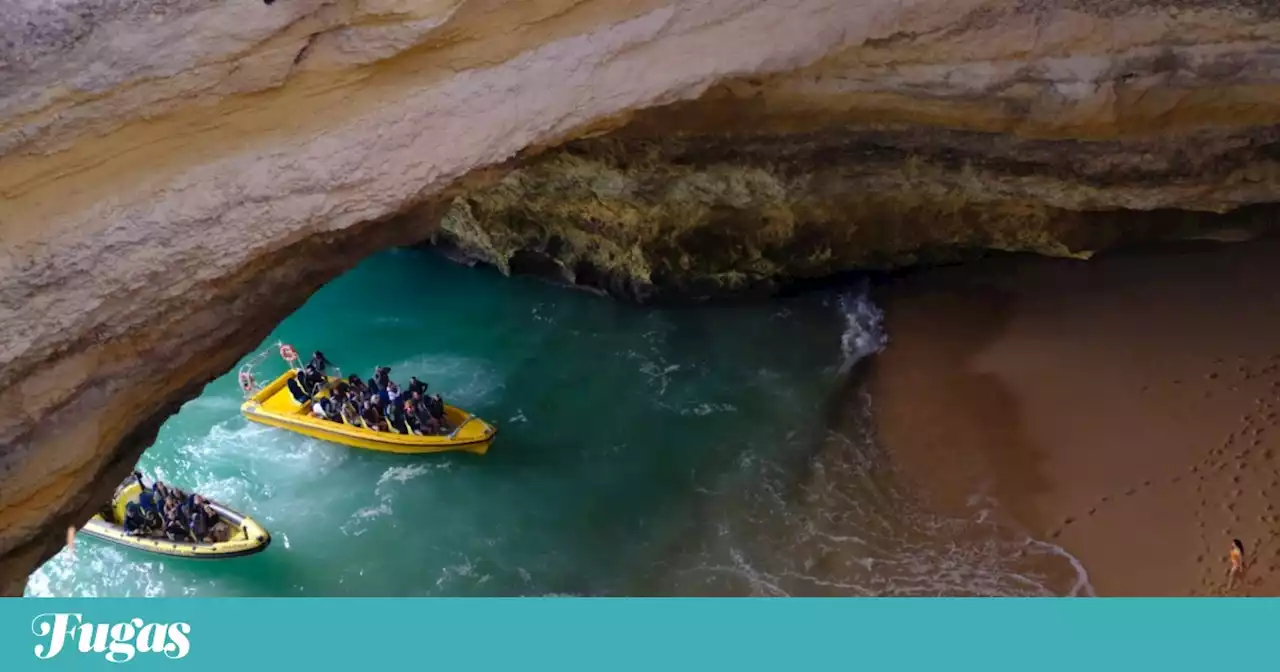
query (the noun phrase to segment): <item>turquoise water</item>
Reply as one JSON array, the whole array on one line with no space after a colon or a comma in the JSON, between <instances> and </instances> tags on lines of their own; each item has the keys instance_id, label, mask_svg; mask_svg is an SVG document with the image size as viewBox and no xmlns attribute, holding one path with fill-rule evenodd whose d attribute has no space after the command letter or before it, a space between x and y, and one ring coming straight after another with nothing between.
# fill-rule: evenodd
<instances>
[{"instance_id":1,"label":"turquoise water","mask_svg":"<svg viewBox=\"0 0 1280 672\"><path fill-rule=\"evenodd\" d=\"M144 473L205 494L256 517L274 534L273 546L258 556L215 562L165 559L80 536L75 560L63 552L31 577L28 595L364 596L746 594L1049 594L1069 592L1077 580L1060 550L966 521L943 521L918 510L894 485L886 460L865 432L867 400L844 382L844 369L875 342L874 311L863 301L828 293L767 302L676 308L645 308L448 262L428 252L398 249L375 257L320 290L264 342L263 349L282 339L305 355L319 348L344 371L370 375L375 365L388 365L399 382L415 374L450 401L498 425L501 434L488 455L393 456L328 444L243 420L235 371L214 381L166 424L139 464ZM264 366L272 376L284 365L273 355Z\"/></svg>"}]
</instances>

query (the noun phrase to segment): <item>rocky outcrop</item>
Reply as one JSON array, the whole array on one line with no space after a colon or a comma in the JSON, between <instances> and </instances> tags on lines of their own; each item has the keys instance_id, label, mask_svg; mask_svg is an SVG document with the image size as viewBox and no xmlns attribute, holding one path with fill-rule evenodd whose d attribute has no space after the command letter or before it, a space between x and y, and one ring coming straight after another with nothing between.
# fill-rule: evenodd
<instances>
[{"instance_id":1,"label":"rocky outcrop","mask_svg":"<svg viewBox=\"0 0 1280 672\"><path fill-rule=\"evenodd\" d=\"M1240 0L1053 1L923 0L291 0L287 2L168 0L15 0L0 18L0 405L18 411L0 415L0 590L18 591L28 570L61 546L65 526L82 522L130 466L169 412L233 362L321 283L380 247L435 238L506 268L539 270L638 297L665 290L698 293L755 287L859 265L897 265L966 248L993 247L1075 255L1130 237L1159 236L1218 225L1201 216L1274 200L1277 190L1275 126L1280 119L1280 18L1273 2Z\"/></svg>"},{"instance_id":2,"label":"rocky outcrop","mask_svg":"<svg viewBox=\"0 0 1280 672\"><path fill-rule=\"evenodd\" d=\"M531 273L640 300L707 297L751 291L770 292L788 284L832 275L852 268L881 270L968 258L992 249L1085 259L1095 251L1127 243L1209 236L1253 236L1270 229L1279 210L1271 206L1232 207L1264 196L1271 184L1242 181L1239 173L1269 165L1268 153L1280 148L1270 130L1228 140L1208 135L1178 148L1163 141L1089 143L1016 139L984 133L933 130L863 131L827 130L796 134L633 138L619 137L579 141L512 171L497 183L457 197L431 240L512 273ZM1159 159L1136 166L1130 151Z\"/></svg>"}]
</instances>

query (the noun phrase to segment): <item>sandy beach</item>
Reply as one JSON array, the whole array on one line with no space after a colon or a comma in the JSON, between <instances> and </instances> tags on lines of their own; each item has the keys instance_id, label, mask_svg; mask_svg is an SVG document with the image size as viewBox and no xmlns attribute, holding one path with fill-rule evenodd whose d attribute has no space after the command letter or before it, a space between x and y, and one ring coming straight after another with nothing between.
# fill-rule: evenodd
<instances>
[{"instance_id":1,"label":"sandy beach","mask_svg":"<svg viewBox=\"0 0 1280 672\"><path fill-rule=\"evenodd\" d=\"M886 311L890 346L874 361L871 384L878 437L917 495L938 510L969 515L988 509L1002 522L1062 546L1082 562L1099 596L1224 595L1228 550L1232 538L1243 540L1249 567L1236 595L1280 595L1280 351L1280 241L1264 242L1116 255L1084 262L1010 258L928 271L890 282L877 299Z\"/></svg>"}]
</instances>

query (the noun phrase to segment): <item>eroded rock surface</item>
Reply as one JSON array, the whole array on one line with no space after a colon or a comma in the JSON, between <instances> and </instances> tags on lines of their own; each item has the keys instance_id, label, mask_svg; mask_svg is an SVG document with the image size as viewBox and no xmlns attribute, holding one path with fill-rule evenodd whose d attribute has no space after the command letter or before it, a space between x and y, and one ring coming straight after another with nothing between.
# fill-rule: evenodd
<instances>
[{"instance_id":1,"label":"eroded rock surface","mask_svg":"<svg viewBox=\"0 0 1280 672\"><path fill-rule=\"evenodd\" d=\"M1121 240L1198 232L1221 224L1207 215L1276 199L1280 107L1280 12L1274 2L1214 0L1108 2L1081 0L289 0L268 6L256 0L13 0L0 15L0 406L18 411L0 414L0 591L19 592L29 570L60 547L66 525L80 524L128 470L168 414L229 366L320 284L378 248L435 237L504 268L523 267L639 297L666 290L698 293L757 287L857 266L891 266L984 247L1077 256ZM1266 223L1268 211L1253 209L1231 222Z\"/></svg>"}]
</instances>

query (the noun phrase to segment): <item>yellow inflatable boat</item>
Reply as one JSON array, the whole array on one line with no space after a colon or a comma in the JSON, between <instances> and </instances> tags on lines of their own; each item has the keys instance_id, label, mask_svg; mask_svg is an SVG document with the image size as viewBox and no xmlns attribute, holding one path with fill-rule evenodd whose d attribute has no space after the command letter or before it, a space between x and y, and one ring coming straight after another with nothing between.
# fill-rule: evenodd
<instances>
[{"instance_id":1,"label":"yellow inflatable boat","mask_svg":"<svg viewBox=\"0 0 1280 672\"><path fill-rule=\"evenodd\" d=\"M96 515L86 523L81 532L93 537L135 549L176 557L199 559L225 559L255 554L267 549L272 539L267 530L250 518L213 501L208 502L228 528L224 541L209 543L174 541L164 537L143 537L126 535L121 522L125 517L127 504L136 501L143 486L135 480L119 490L109 512L104 511ZM108 514L114 519L109 521L103 517Z\"/></svg>"},{"instance_id":2,"label":"yellow inflatable boat","mask_svg":"<svg viewBox=\"0 0 1280 672\"><path fill-rule=\"evenodd\" d=\"M318 418L311 415L311 403L299 402L288 386L298 371L296 354L290 346L280 344L281 355L291 365L285 372L263 387L258 388L252 375L253 361L242 369L240 375L241 386L247 397L241 408L242 413L250 421L283 429L314 438L357 448L401 454L418 454L458 451L485 454L498 433L496 427L463 410L446 404L444 411L449 433L436 435L404 434L393 431L377 431L360 426ZM329 381L334 385L342 378L329 376ZM321 392L318 397L327 396L328 392ZM259 355L258 361L270 351Z\"/></svg>"}]
</instances>

